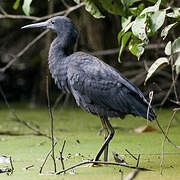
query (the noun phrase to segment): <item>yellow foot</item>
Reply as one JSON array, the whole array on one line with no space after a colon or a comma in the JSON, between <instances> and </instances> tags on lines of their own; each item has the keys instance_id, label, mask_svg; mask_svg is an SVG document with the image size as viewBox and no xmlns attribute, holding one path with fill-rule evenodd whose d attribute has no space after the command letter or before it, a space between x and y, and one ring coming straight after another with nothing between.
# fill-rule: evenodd
<instances>
[{"instance_id":1,"label":"yellow foot","mask_svg":"<svg viewBox=\"0 0 180 180\"><path fill-rule=\"evenodd\" d=\"M105 164L97 163L91 163L90 165L89 163L87 167L103 167L104 165Z\"/></svg>"}]
</instances>

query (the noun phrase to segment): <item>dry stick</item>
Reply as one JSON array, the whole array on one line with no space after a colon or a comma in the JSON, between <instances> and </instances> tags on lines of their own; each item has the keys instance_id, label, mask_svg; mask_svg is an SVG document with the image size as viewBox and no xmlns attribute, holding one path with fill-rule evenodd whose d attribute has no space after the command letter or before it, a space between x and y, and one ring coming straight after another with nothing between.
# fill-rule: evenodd
<instances>
[{"instance_id":1,"label":"dry stick","mask_svg":"<svg viewBox=\"0 0 180 180\"><path fill-rule=\"evenodd\" d=\"M23 169L27 170L33 167L34 167L34 165L30 165L28 166L27 166Z\"/></svg>"},{"instance_id":2,"label":"dry stick","mask_svg":"<svg viewBox=\"0 0 180 180\"><path fill-rule=\"evenodd\" d=\"M156 117L155 119L157 124L162 133L169 143L173 145L175 147L179 149L180 149L180 146L176 145L175 143L170 140L162 128L158 120L157 119Z\"/></svg>"},{"instance_id":3,"label":"dry stick","mask_svg":"<svg viewBox=\"0 0 180 180\"><path fill-rule=\"evenodd\" d=\"M119 171L121 175L121 180L123 180L123 171L120 169Z\"/></svg>"},{"instance_id":4,"label":"dry stick","mask_svg":"<svg viewBox=\"0 0 180 180\"><path fill-rule=\"evenodd\" d=\"M60 159L62 166L63 171L65 169L64 165L64 161L62 160L64 160L63 155L62 157L63 151L65 146L66 140L64 140L62 147L60 151ZM65 172L64 171L64 173L65 173Z\"/></svg>"},{"instance_id":5,"label":"dry stick","mask_svg":"<svg viewBox=\"0 0 180 180\"><path fill-rule=\"evenodd\" d=\"M176 100L177 101L178 101L178 97L176 89L176 83L174 69L174 63L173 56L170 56L171 62L171 67L172 75L172 79L174 91L175 96ZM177 74L176 76L178 76Z\"/></svg>"},{"instance_id":6,"label":"dry stick","mask_svg":"<svg viewBox=\"0 0 180 180\"><path fill-rule=\"evenodd\" d=\"M151 104L153 97L153 92L152 90L149 94L149 98L150 100L148 105L147 114L147 120L149 120L149 112L151 105Z\"/></svg>"},{"instance_id":7,"label":"dry stick","mask_svg":"<svg viewBox=\"0 0 180 180\"><path fill-rule=\"evenodd\" d=\"M13 174L14 170L14 166L13 165L11 155L10 158L11 171L10 173Z\"/></svg>"},{"instance_id":8,"label":"dry stick","mask_svg":"<svg viewBox=\"0 0 180 180\"><path fill-rule=\"evenodd\" d=\"M61 100L65 94L63 91L56 99L56 100L52 108L53 112L55 110L58 104Z\"/></svg>"},{"instance_id":9,"label":"dry stick","mask_svg":"<svg viewBox=\"0 0 180 180\"><path fill-rule=\"evenodd\" d=\"M76 10L83 6L84 4L83 2L79 4L72 7L70 7L67 9L66 10L51 14L46 16L40 17L30 16L20 15L16 15L8 14L4 11L0 5L0 10L2 13L1 15L0 13L0 19L10 18L11 19L27 19L36 21L36 22L48 19L55 16L63 15L67 15L71 13L71 12ZM3 10L3 12L1 11Z\"/></svg>"},{"instance_id":10,"label":"dry stick","mask_svg":"<svg viewBox=\"0 0 180 180\"><path fill-rule=\"evenodd\" d=\"M48 153L44 160L42 165L41 165L39 173L41 174L41 173L46 162L49 156L52 152L52 147L51 149ZM54 148L57 144L57 143L56 141L53 147Z\"/></svg>"},{"instance_id":11,"label":"dry stick","mask_svg":"<svg viewBox=\"0 0 180 180\"><path fill-rule=\"evenodd\" d=\"M96 56L104 56L108 55L117 54L119 53L120 48L115 48L113 49L101 50L93 52L87 52L90 54ZM151 44L149 45L148 45L144 48L148 50L157 49L161 49L165 47L165 44ZM127 50L125 47L125 51L128 51L128 47Z\"/></svg>"},{"instance_id":12,"label":"dry stick","mask_svg":"<svg viewBox=\"0 0 180 180\"><path fill-rule=\"evenodd\" d=\"M51 136L52 150L52 157L54 165L54 172L56 172L56 163L55 159L54 146L54 131L53 133L54 125L54 120L52 112L51 103L50 105L50 100L49 89L48 76L46 76L46 90L48 105L49 112L50 118L50 123L51 127L50 125L51 132Z\"/></svg>"},{"instance_id":13,"label":"dry stick","mask_svg":"<svg viewBox=\"0 0 180 180\"><path fill-rule=\"evenodd\" d=\"M126 149L125 150L126 152L137 161L138 159L130 152Z\"/></svg>"},{"instance_id":14,"label":"dry stick","mask_svg":"<svg viewBox=\"0 0 180 180\"><path fill-rule=\"evenodd\" d=\"M41 17L42 18L32 16L16 15L10 15L5 12L1 6L0 5L0 10L3 14L4 15L0 14L0 19L3 18L20 19L28 19L35 20L37 22L43 20L48 19L54 16L63 15L67 16L68 15L73 11L77 10L78 9L84 5L84 3L81 3L77 5L69 8L63 11L55 13L45 16ZM13 64L17 61L20 56L21 56L34 44L50 30L46 30L43 32L32 41L24 48L17 54L14 57L5 67L1 68L0 67L0 72L4 72Z\"/></svg>"},{"instance_id":15,"label":"dry stick","mask_svg":"<svg viewBox=\"0 0 180 180\"><path fill-rule=\"evenodd\" d=\"M173 81L167 93L163 99L160 104L160 106L163 106L166 101L168 98L174 86L174 85ZM178 78L178 76L177 74L174 81L176 82Z\"/></svg>"},{"instance_id":16,"label":"dry stick","mask_svg":"<svg viewBox=\"0 0 180 180\"><path fill-rule=\"evenodd\" d=\"M163 169L162 168L164 160L164 145L166 140L166 136L167 136L172 122L174 118L177 111L176 109L173 113L173 114L168 124L166 131L166 135L162 143L162 154L161 155L162 157L160 165L160 173L162 176L162 171Z\"/></svg>"},{"instance_id":17,"label":"dry stick","mask_svg":"<svg viewBox=\"0 0 180 180\"><path fill-rule=\"evenodd\" d=\"M80 163L79 163L65 169L55 173L57 174L55 175L58 175L67 171L75 168L82 165L89 164L101 164L112 165L125 167L133 169L138 169L144 171L152 171L152 170L144 168L140 168L135 166L128 165L123 163L110 162L102 161L88 161Z\"/></svg>"},{"instance_id":18,"label":"dry stick","mask_svg":"<svg viewBox=\"0 0 180 180\"><path fill-rule=\"evenodd\" d=\"M26 46L18 53L14 56L14 57L5 67L1 68L0 67L0 72L4 72L13 64L17 61L19 57L20 57L31 47L40 39L46 34L48 34L46 33L50 30L46 30L44 31L33 40Z\"/></svg>"},{"instance_id":19,"label":"dry stick","mask_svg":"<svg viewBox=\"0 0 180 180\"><path fill-rule=\"evenodd\" d=\"M138 154L137 162L136 167L138 167L139 166L140 154Z\"/></svg>"},{"instance_id":20,"label":"dry stick","mask_svg":"<svg viewBox=\"0 0 180 180\"><path fill-rule=\"evenodd\" d=\"M22 124L36 133L36 135L40 136L44 136L50 138L52 138L46 134L45 134L41 132L37 129L31 126L30 124L23 120L19 119L19 118L14 110L10 105L7 100L6 96L0 84L0 92L5 102L5 103L7 106L12 115L13 117L14 115L15 120L13 121L15 121Z\"/></svg>"}]
</instances>

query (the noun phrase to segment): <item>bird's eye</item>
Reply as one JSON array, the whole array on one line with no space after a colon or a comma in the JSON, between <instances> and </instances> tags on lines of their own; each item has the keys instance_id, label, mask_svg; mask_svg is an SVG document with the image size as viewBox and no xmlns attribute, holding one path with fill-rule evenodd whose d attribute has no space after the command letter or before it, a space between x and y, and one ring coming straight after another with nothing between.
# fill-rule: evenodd
<instances>
[{"instance_id":1,"label":"bird's eye","mask_svg":"<svg viewBox=\"0 0 180 180\"><path fill-rule=\"evenodd\" d=\"M55 22L53 21L51 21L51 24L55 24Z\"/></svg>"}]
</instances>

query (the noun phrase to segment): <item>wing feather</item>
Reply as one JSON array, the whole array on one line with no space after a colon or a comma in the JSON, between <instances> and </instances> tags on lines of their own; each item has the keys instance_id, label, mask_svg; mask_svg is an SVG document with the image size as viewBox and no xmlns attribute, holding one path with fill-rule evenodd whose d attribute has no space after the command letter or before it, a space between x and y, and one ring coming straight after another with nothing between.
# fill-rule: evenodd
<instances>
[{"instance_id":1,"label":"wing feather","mask_svg":"<svg viewBox=\"0 0 180 180\"><path fill-rule=\"evenodd\" d=\"M72 61L69 66L67 73L69 88L74 96L78 105L82 106L85 110L92 113L101 115L114 116L123 116L127 114L132 114L136 116L142 116L146 118L146 114L148 103L139 89L134 86L130 81L125 78L113 68L106 64L100 61L96 58L92 56L81 53L80 59Z\"/></svg>"}]
</instances>

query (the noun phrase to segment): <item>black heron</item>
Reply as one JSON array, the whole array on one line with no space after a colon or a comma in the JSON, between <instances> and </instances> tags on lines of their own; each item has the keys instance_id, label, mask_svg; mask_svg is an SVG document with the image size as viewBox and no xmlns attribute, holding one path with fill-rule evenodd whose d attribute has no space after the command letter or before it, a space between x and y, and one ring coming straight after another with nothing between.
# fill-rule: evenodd
<instances>
[{"instance_id":1,"label":"black heron","mask_svg":"<svg viewBox=\"0 0 180 180\"><path fill-rule=\"evenodd\" d=\"M147 118L148 102L145 98L140 90L127 79L124 77L116 70L95 57L86 53L81 52L71 53L77 37L78 33L75 26L69 18L62 16L56 16L44 22L27 25L21 28L23 29L28 28L36 28L40 27L53 30L57 33L57 37L53 41L50 47L48 60L49 62L49 68L53 78L59 89L72 94L76 101L77 105L89 113L99 116L105 131L105 141L94 159L96 162L100 157L104 150L104 160L107 161L108 153L108 145L114 134L114 130L110 123L109 118L112 117L117 117L124 118L126 114L131 114L135 116L139 116ZM149 108L148 120L154 120L156 115L152 107Z\"/></svg>"}]
</instances>

